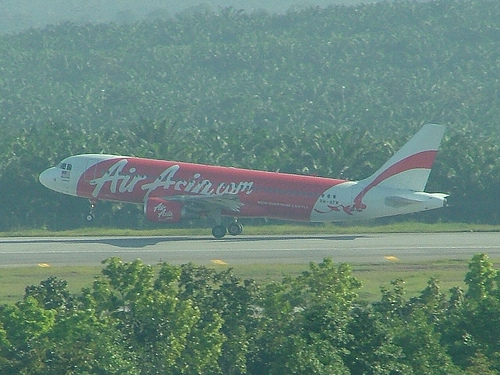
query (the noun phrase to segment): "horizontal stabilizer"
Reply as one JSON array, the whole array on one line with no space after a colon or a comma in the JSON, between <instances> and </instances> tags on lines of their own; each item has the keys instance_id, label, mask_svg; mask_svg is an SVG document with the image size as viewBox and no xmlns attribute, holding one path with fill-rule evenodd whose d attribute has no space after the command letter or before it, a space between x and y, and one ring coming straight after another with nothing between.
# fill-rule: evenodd
<instances>
[{"instance_id":1,"label":"horizontal stabilizer","mask_svg":"<svg viewBox=\"0 0 500 375\"><path fill-rule=\"evenodd\" d=\"M407 207L412 205L425 204L426 209L431 206L435 208L434 205L437 205L437 207L442 207L446 205L446 200L447 194L439 193L412 192L407 193L401 192L401 194L396 195L392 195L385 198L385 205L394 208L402 208Z\"/></svg>"},{"instance_id":2,"label":"horizontal stabilizer","mask_svg":"<svg viewBox=\"0 0 500 375\"><path fill-rule=\"evenodd\" d=\"M413 198L409 198L400 196L390 196L386 198L385 199L385 203L386 205L391 207L398 208L413 204L420 203L424 202L423 201L423 200Z\"/></svg>"}]
</instances>

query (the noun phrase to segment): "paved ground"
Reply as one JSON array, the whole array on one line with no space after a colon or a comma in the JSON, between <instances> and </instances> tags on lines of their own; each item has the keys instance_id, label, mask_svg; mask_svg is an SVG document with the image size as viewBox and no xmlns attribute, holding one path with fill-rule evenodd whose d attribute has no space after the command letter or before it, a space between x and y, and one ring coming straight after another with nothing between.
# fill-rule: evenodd
<instances>
[{"instance_id":1,"label":"paved ground","mask_svg":"<svg viewBox=\"0 0 500 375\"><path fill-rule=\"evenodd\" d=\"M71 265L98 265L102 260L116 255L125 261L130 261L140 258L146 263L153 264L165 261L175 264L192 262L199 265L215 263L240 264L281 263L299 263L318 262L329 256L337 263L346 262L351 264L382 263L398 258L402 261L412 262L424 260L459 259L470 260L475 253L485 252L493 259L500 259L500 233L470 233L419 234L377 234L298 236L249 236L229 237L219 240L207 237L150 237L42 238L0 238L0 267L32 266L46 263L54 266Z\"/></svg>"}]
</instances>

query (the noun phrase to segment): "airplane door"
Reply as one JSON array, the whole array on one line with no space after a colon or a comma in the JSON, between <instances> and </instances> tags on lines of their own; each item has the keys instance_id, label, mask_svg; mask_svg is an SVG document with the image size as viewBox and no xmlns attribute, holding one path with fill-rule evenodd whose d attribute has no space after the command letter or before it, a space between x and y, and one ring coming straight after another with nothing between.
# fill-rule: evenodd
<instances>
[{"instance_id":1,"label":"airplane door","mask_svg":"<svg viewBox=\"0 0 500 375\"><path fill-rule=\"evenodd\" d=\"M96 159L89 159L87 162L86 168L84 173L84 177L85 181L89 181L94 180L97 176L97 170L98 160Z\"/></svg>"}]
</instances>

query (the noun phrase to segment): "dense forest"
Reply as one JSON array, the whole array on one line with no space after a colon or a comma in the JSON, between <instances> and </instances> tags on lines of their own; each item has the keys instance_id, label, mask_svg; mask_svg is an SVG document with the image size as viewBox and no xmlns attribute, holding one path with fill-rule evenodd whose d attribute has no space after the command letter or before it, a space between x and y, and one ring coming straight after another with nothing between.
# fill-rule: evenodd
<instances>
[{"instance_id":1,"label":"dense forest","mask_svg":"<svg viewBox=\"0 0 500 375\"><path fill-rule=\"evenodd\" d=\"M335 265L329 258L318 264L311 263L308 270L297 276L263 284L241 279L230 270L221 271L192 265L174 266L165 263L154 269L138 260L127 264L116 258L106 260L101 274L90 287L77 294L70 293L64 280L52 277L27 288L23 299L15 304L0 306L0 373L5 374L219 374L243 375L247 374L390 375L487 375L500 373L499 319L500 295L499 272L484 253L472 257L465 279L466 290L457 287L445 294L433 278L417 297L406 298L403 281L397 280L383 289L380 301L368 303L356 296L361 284L346 264Z\"/></svg>"},{"instance_id":2,"label":"dense forest","mask_svg":"<svg viewBox=\"0 0 500 375\"><path fill-rule=\"evenodd\" d=\"M43 227L54 229L79 227L87 210L87 202L49 192L36 181L39 172L69 155L83 152L112 153L354 179L365 177L377 168L423 124L431 122L447 125L447 132L426 190L450 193L449 208L413 217L419 220L467 221L498 224L500 173L500 76L500 2L479 0L442 0L425 2L403 1L306 9L279 14L260 12L250 13L231 8L205 12L204 8L169 18L129 24L78 25L70 23L0 36L0 155L0 230ZM145 228L141 207L101 204L97 212L99 225Z\"/></svg>"}]
</instances>

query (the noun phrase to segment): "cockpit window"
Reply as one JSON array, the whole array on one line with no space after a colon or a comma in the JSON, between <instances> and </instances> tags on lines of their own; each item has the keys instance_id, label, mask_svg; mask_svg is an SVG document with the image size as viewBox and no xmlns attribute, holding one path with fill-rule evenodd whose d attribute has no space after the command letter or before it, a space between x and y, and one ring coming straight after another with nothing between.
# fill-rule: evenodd
<instances>
[{"instance_id":1,"label":"cockpit window","mask_svg":"<svg viewBox=\"0 0 500 375\"><path fill-rule=\"evenodd\" d=\"M72 164L66 163L61 163L60 166L61 169L70 171L71 169L72 171Z\"/></svg>"}]
</instances>

